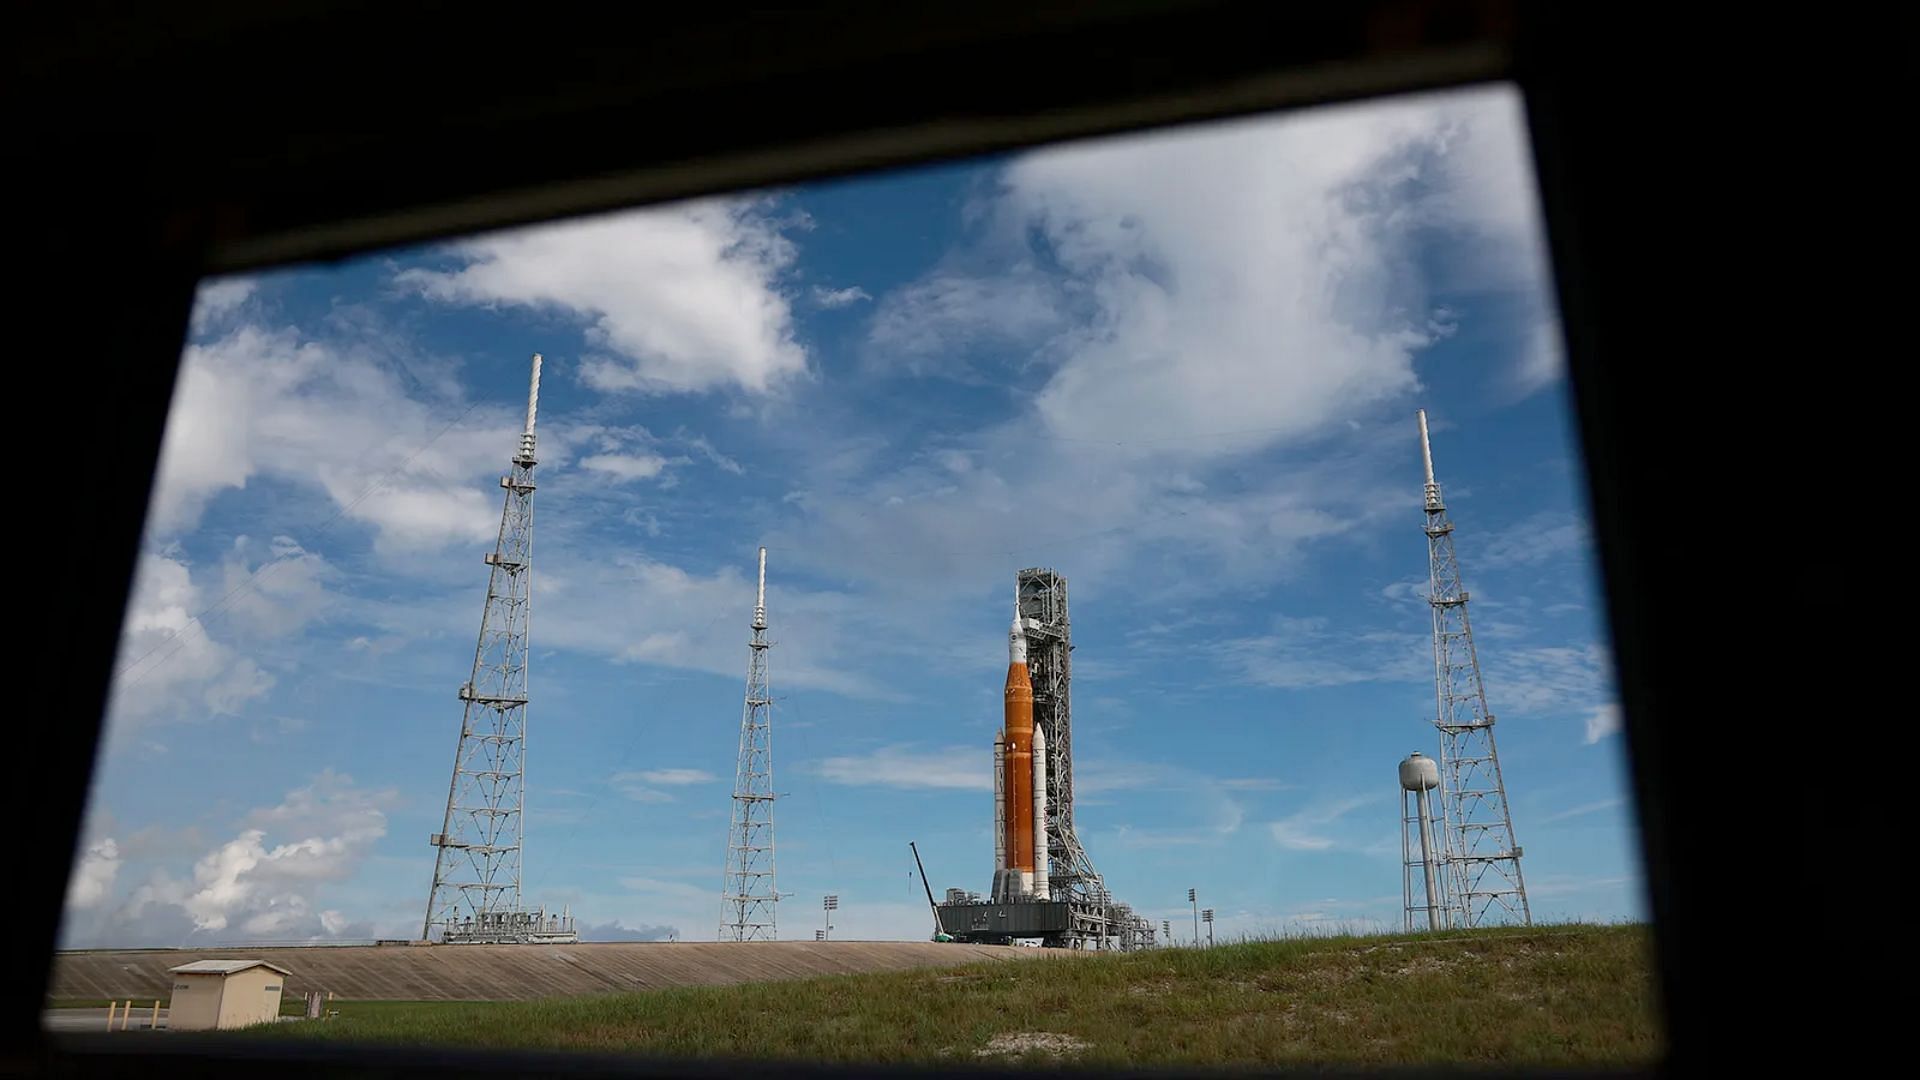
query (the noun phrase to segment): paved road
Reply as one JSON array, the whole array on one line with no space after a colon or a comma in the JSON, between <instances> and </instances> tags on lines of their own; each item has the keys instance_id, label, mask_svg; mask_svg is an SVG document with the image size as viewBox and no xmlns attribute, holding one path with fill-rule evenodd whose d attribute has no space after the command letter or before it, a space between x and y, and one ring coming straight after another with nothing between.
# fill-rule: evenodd
<instances>
[{"instance_id":1,"label":"paved road","mask_svg":"<svg viewBox=\"0 0 1920 1080\"><path fill-rule=\"evenodd\" d=\"M43 1026L46 1030L64 1032L106 1032L108 1010L103 1008L74 1008L70 1009L52 1009L43 1011ZM151 1002L143 1007L136 1002L126 1029L129 1034L150 1029L153 1013ZM161 1030L166 1029L168 1008L162 1007L159 1013ZM114 1023L114 1032L119 1034L121 1022L116 1012Z\"/></svg>"}]
</instances>

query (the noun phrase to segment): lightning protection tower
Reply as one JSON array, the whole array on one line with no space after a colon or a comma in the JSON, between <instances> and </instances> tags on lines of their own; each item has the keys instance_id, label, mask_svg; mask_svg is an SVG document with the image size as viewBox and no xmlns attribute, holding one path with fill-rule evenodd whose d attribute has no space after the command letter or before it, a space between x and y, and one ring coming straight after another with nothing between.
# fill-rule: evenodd
<instances>
[{"instance_id":1,"label":"lightning protection tower","mask_svg":"<svg viewBox=\"0 0 1920 1080\"><path fill-rule=\"evenodd\" d=\"M770 697L768 689L765 590L766 549L761 546L748 671L742 720L723 895L723 911L719 937L722 941L777 940L775 909L778 897L775 880Z\"/></svg>"},{"instance_id":2,"label":"lightning protection tower","mask_svg":"<svg viewBox=\"0 0 1920 1080\"><path fill-rule=\"evenodd\" d=\"M1491 922L1516 921L1530 925L1530 912L1520 865L1522 850L1515 840L1494 736L1495 717L1488 708L1468 615L1469 594L1464 588L1454 546L1453 531L1434 472L1426 416L1418 412L1424 472L1425 531L1429 541L1430 589L1436 682L1436 724L1440 737L1440 783L1447 882L1442 886L1458 925L1473 927Z\"/></svg>"},{"instance_id":3,"label":"lightning protection tower","mask_svg":"<svg viewBox=\"0 0 1920 1080\"><path fill-rule=\"evenodd\" d=\"M499 481L506 494L496 548L484 558L491 572L471 676L458 691L464 710L442 830L429 837L437 856L422 938L431 939L437 926L443 941L520 940L524 792L523 781L527 684L536 419L541 357L535 353L523 431L508 474Z\"/></svg>"}]
</instances>

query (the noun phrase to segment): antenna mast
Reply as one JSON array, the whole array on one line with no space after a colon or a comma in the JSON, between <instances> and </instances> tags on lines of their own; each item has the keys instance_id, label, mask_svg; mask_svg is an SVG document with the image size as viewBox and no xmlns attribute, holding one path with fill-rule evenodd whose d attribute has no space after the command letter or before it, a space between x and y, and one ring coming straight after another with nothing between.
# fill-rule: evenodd
<instances>
[{"instance_id":1,"label":"antenna mast","mask_svg":"<svg viewBox=\"0 0 1920 1080\"><path fill-rule=\"evenodd\" d=\"M775 868L770 707L766 665L767 654L765 592L766 547L761 547L746 687L723 892L723 913L718 939L725 941L777 940Z\"/></svg>"},{"instance_id":2,"label":"antenna mast","mask_svg":"<svg viewBox=\"0 0 1920 1080\"><path fill-rule=\"evenodd\" d=\"M1472 927L1498 921L1532 923L1519 859L1523 851L1515 841L1494 735L1495 716L1489 711L1468 616L1469 595L1463 585L1453 541L1453 530L1434 474L1426 416L1421 409L1419 423L1424 474L1425 531L1429 541L1430 584L1436 684L1436 725L1440 735L1440 779L1446 903L1450 925Z\"/></svg>"},{"instance_id":3,"label":"antenna mast","mask_svg":"<svg viewBox=\"0 0 1920 1080\"><path fill-rule=\"evenodd\" d=\"M437 856L422 937L430 941L437 926L442 941L525 941L528 923L521 911L525 720L526 715L535 449L535 425L542 357L534 354L525 422L508 474L499 481L505 492L501 524L495 549L484 558L491 572L471 676L458 691L464 710L442 830L429 837Z\"/></svg>"}]
</instances>

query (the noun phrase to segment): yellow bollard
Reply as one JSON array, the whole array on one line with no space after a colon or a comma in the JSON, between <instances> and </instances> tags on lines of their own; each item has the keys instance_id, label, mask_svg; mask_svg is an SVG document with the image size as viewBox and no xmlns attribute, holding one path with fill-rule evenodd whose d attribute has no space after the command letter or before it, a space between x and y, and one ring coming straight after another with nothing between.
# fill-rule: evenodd
<instances>
[{"instance_id":1,"label":"yellow bollard","mask_svg":"<svg viewBox=\"0 0 1920 1080\"><path fill-rule=\"evenodd\" d=\"M150 1030L158 1031L158 1019L160 1007L160 1002L157 998L153 1005L150 1026Z\"/></svg>"},{"instance_id":2,"label":"yellow bollard","mask_svg":"<svg viewBox=\"0 0 1920 1080\"><path fill-rule=\"evenodd\" d=\"M114 1030L114 1022L119 1005L119 1001L110 1001L109 1008L109 1013L107 1019L107 1030L110 1032Z\"/></svg>"}]
</instances>

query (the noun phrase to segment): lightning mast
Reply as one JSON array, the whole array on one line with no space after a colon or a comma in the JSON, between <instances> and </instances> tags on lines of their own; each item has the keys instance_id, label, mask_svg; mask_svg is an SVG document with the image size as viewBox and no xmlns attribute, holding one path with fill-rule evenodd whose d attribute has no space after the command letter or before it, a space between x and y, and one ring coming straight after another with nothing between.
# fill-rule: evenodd
<instances>
[{"instance_id":1,"label":"lightning mast","mask_svg":"<svg viewBox=\"0 0 1920 1080\"><path fill-rule=\"evenodd\" d=\"M521 910L525 724L526 715L536 416L542 359L534 354L524 428L508 474L499 481L506 494L496 548L484 558L491 574L471 676L458 691L464 710L442 830L429 837L438 854L422 937L430 940L438 926L442 941L524 941L530 923Z\"/></svg>"},{"instance_id":2,"label":"lightning mast","mask_svg":"<svg viewBox=\"0 0 1920 1080\"><path fill-rule=\"evenodd\" d=\"M720 941L777 940L775 909L778 897L775 882L770 697L768 689L765 590L766 548L759 548L758 583L742 720L723 895L723 912L719 935Z\"/></svg>"},{"instance_id":3,"label":"lightning mast","mask_svg":"<svg viewBox=\"0 0 1920 1080\"><path fill-rule=\"evenodd\" d=\"M1425 531L1429 541L1430 585L1436 684L1436 725L1440 735L1440 771L1446 903L1452 925L1473 927L1496 921L1532 922L1519 860L1523 853L1515 839L1494 737L1495 717L1488 708L1467 610L1469 595L1463 586L1453 541L1453 531L1434 472L1425 411L1419 411L1419 424L1424 471Z\"/></svg>"}]
</instances>

